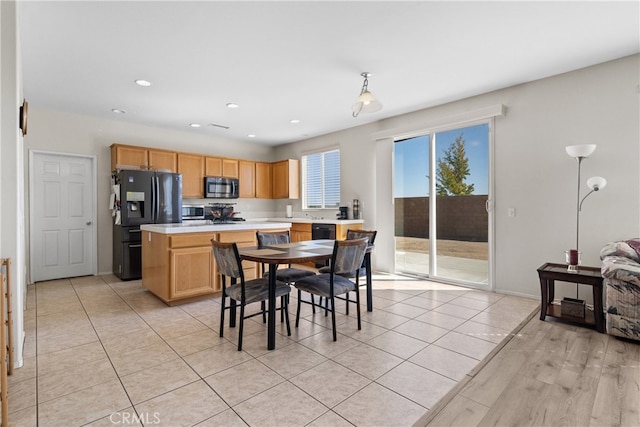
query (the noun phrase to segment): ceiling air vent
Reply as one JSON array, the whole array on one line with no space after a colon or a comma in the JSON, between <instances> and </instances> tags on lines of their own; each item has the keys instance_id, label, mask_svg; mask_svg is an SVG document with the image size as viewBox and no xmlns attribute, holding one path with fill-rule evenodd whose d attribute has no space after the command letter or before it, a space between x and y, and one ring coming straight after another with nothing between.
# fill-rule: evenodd
<instances>
[{"instance_id":1,"label":"ceiling air vent","mask_svg":"<svg viewBox=\"0 0 640 427\"><path fill-rule=\"evenodd\" d=\"M224 129L228 129L230 128L229 126L225 126L220 124L213 123L209 123L208 126L216 127Z\"/></svg>"}]
</instances>

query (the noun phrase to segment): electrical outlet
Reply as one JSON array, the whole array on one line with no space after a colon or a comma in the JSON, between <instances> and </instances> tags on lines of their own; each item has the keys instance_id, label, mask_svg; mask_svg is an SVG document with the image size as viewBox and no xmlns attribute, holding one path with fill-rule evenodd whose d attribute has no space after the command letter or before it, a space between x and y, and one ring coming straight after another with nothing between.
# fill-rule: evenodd
<instances>
[{"instance_id":1,"label":"electrical outlet","mask_svg":"<svg viewBox=\"0 0 640 427\"><path fill-rule=\"evenodd\" d=\"M515 217L516 215L516 209L512 207L510 209L509 207L507 211L508 217Z\"/></svg>"}]
</instances>

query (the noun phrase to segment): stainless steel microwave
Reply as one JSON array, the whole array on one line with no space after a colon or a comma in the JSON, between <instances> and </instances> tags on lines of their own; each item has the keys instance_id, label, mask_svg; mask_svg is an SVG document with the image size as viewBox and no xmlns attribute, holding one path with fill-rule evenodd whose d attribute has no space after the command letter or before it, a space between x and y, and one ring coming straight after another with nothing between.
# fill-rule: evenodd
<instances>
[{"instance_id":1,"label":"stainless steel microwave","mask_svg":"<svg viewBox=\"0 0 640 427\"><path fill-rule=\"evenodd\" d=\"M239 198L239 180L235 178L213 177L204 177L204 193L206 198L217 198L221 199L228 198Z\"/></svg>"}]
</instances>

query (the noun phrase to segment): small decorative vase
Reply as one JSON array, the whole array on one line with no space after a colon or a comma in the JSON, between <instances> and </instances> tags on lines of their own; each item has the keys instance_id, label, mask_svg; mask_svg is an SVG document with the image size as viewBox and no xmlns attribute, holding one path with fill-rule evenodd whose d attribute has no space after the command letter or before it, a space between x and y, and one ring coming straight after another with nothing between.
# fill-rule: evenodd
<instances>
[{"instance_id":1,"label":"small decorative vase","mask_svg":"<svg viewBox=\"0 0 640 427\"><path fill-rule=\"evenodd\" d=\"M574 249L569 250L565 251L565 259L568 266L567 270L570 272L575 272L578 270L578 266L581 264L581 251Z\"/></svg>"}]
</instances>

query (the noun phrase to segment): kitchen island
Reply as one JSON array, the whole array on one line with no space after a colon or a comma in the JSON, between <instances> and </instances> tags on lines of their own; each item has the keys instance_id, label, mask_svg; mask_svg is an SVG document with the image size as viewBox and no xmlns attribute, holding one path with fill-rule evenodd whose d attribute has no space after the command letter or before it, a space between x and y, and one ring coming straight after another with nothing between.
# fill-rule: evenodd
<instances>
[{"instance_id":1,"label":"kitchen island","mask_svg":"<svg viewBox=\"0 0 640 427\"><path fill-rule=\"evenodd\" d=\"M251 221L211 224L203 221L177 224L156 224L142 225L142 284L152 293L169 305L193 301L213 295L221 291L221 283L212 251L211 238L224 242L236 242L239 247L256 246L256 231L266 231L289 230L292 222ZM246 280L257 278L260 273L258 263L242 262Z\"/></svg>"}]
</instances>

